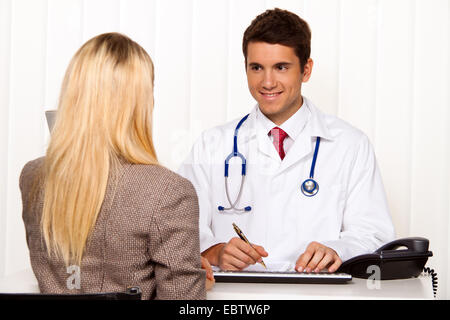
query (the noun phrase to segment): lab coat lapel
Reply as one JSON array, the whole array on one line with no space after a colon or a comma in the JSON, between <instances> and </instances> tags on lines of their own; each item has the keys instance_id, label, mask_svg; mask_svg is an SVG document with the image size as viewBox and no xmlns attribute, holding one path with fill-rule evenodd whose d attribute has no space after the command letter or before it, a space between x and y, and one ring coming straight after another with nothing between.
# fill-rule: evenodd
<instances>
[{"instance_id":1,"label":"lab coat lapel","mask_svg":"<svg viewBox=\"0 0 450 320\"><path fill-rule=\"evenodd\" d=\"M249 119L251 116L254 133L256 137L257 147L258 151L267 156L280 162L280 158L268 134L262 126L258 124L256 117L256 111L258 107L257 105L251 114L250 113Z\"/></svg>"},{"instance_id":2,"label":"lab coat lapel","mask_svg":"<svg viewBox=\"0 0 450 320\"><path fill-rule=\"evenodd\" d=\"M258 149L260 152L273 159L280 161L280 157L277 152L269 136L265 134L260 128L257 135L258 145Z\"/></svg>"},{"instance_id":3,"label":"lab coat lapel","mask_svg":"<svg viewBox=\"0 0 450 320\"><path fill-rule=\"evenodd\" d=\"M256 119L256 114L255 109L249 114L249 116L246 121L240 130L238 136L238 147L240 152L246 157L247 161L254 161L254 157L252 154L251 150L255 150L259 144L258 139Z\"/></svg>"},{"instance_id":4,"label":"lab coat lapel","mask_svg":"<svg viewBox=\"0 0 450 320\"><path fill-rule=\"evenodd\" d=\"M313 150L312 145L311 136L309 132L305 132L305 129L296 140L287 153L285 157L281 163L278 173L280 173L296 163L302 160L306 156L312 153Z\"/></svg>"},{"instance_id":5,"label":"lab coat lapel","mask_svg":"<svg viewBox=\"0 0 450 320\"><path fill-rule=\"evenodd\" d=\"M295 141L287 153L279 169L278 173L280 173L301 160L310 155L312 159L313 145L317 136L329 140L334 140L327 126L322 113L305 97L305 103L310 112L310 117L303 131Z\"/></svg>"}]
</instances>

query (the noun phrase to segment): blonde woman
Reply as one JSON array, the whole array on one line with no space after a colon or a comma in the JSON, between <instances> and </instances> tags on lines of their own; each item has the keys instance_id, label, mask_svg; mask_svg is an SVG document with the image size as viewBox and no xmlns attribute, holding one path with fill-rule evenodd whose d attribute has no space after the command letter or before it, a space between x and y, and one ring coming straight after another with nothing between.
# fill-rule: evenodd
<instances>
[{"instance_id":1,"label":"blonde woman","mask_svg":"<svg viewBox=\"0 0 450 320\"><path fill-rule=\"evenodd\" d=\"M81 47L70 62L63 82L56 119L46 156L26 163L20 178L23 204L23 216L32 266L42 293L86 293L123 291L130 286L140 286L143 299L205 299L205 271L201 269L198 226L198 206L196 193L190 182L158 164L152 139L153 84L154 77L152 61L144 49L127 37L117 33L108 33L93 38Z\"/></svg>"}]
</instances>

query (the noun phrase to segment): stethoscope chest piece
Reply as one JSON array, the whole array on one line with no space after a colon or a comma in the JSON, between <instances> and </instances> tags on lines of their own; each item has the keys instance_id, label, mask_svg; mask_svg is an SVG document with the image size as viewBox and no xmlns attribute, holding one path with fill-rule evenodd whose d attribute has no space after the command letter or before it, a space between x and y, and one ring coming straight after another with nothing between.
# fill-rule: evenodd
<instances>
[{"instance_id":1,"label":"stethoscope chest piece","mask_svg":"<svg viewBox=\"0 0 450 320\"><path fill-rule=\"evenodd\" d=\"M317 182L313 179L310 178L310 179L305 180L301 185L301 190L304 195L309 197L313 196L317 194L319 190L319 186Z\"/></svg>"},{"instance_id":2,"label":"stethoscope chest piece","mask_svg":"<svg viewBox=\"0 0 450 320\"><path fill-rule=\"evenodd\" d=\"M318 184L314 179L314 173L320 142L320 137L317 137L314 153L310 172L310 178L305 180L301 185L301 190L304 195L308 197L310 197L314 196L318 193L319 189L319 185Z\"/></svg>"}]
</instances>

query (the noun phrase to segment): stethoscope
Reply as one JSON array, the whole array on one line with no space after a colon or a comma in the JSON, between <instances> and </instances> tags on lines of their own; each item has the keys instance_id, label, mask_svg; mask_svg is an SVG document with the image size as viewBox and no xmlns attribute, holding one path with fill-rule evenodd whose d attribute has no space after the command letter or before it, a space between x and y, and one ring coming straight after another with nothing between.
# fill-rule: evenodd
<instances>
[{"instance_id":1,"label":"stethoscope","mask_svg":"<svg viewBox=\"0 0 450 320\"><path fill-rule=\"evenodd\" d=\"M227 199L230 205L230 207L217 206L219 211L224 211L233 210L241 212L247 212L252 210L251 206L247 206L243 208L237 208L236 205L239 201L242 194L243 187L246 175L246 159L238 150L237 142L238 134L239 130L242 125L248 118L249 114L248 114L242 118L237 125L234 132L233 143L233 151L229 154L225 160L225 171L224 175L225 179L225 188ZM242 169L241 170L241 182L239 192L236 200L232 203L229 193L228 183L229 165L230 160L235 157L239 157L241 160ZM320 142L320 137L317 137L315 147L309 178L304 181L301 185L301 190L304 195L308 197L312 197L318 193L319 187L318 183L314 179L314 171L318 153Z\"/></svg>"}]
</instances>

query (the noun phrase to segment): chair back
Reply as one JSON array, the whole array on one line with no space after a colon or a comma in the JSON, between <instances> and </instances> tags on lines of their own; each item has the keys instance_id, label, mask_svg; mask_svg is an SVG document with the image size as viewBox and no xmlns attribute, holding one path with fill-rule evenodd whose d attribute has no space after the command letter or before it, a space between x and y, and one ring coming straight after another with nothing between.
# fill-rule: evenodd
<instances>
[{"instance_id":1,"label":"chair back","mask_svg":"<svg viewBox=\"0 0 450 320\"><path fill-rule=\"evenodd\" d=\"M55 122L56 114L57 111L55 110L49 110L44 112L46 117L49 130L51 132Z\"/></svg>"}]
</instances>

